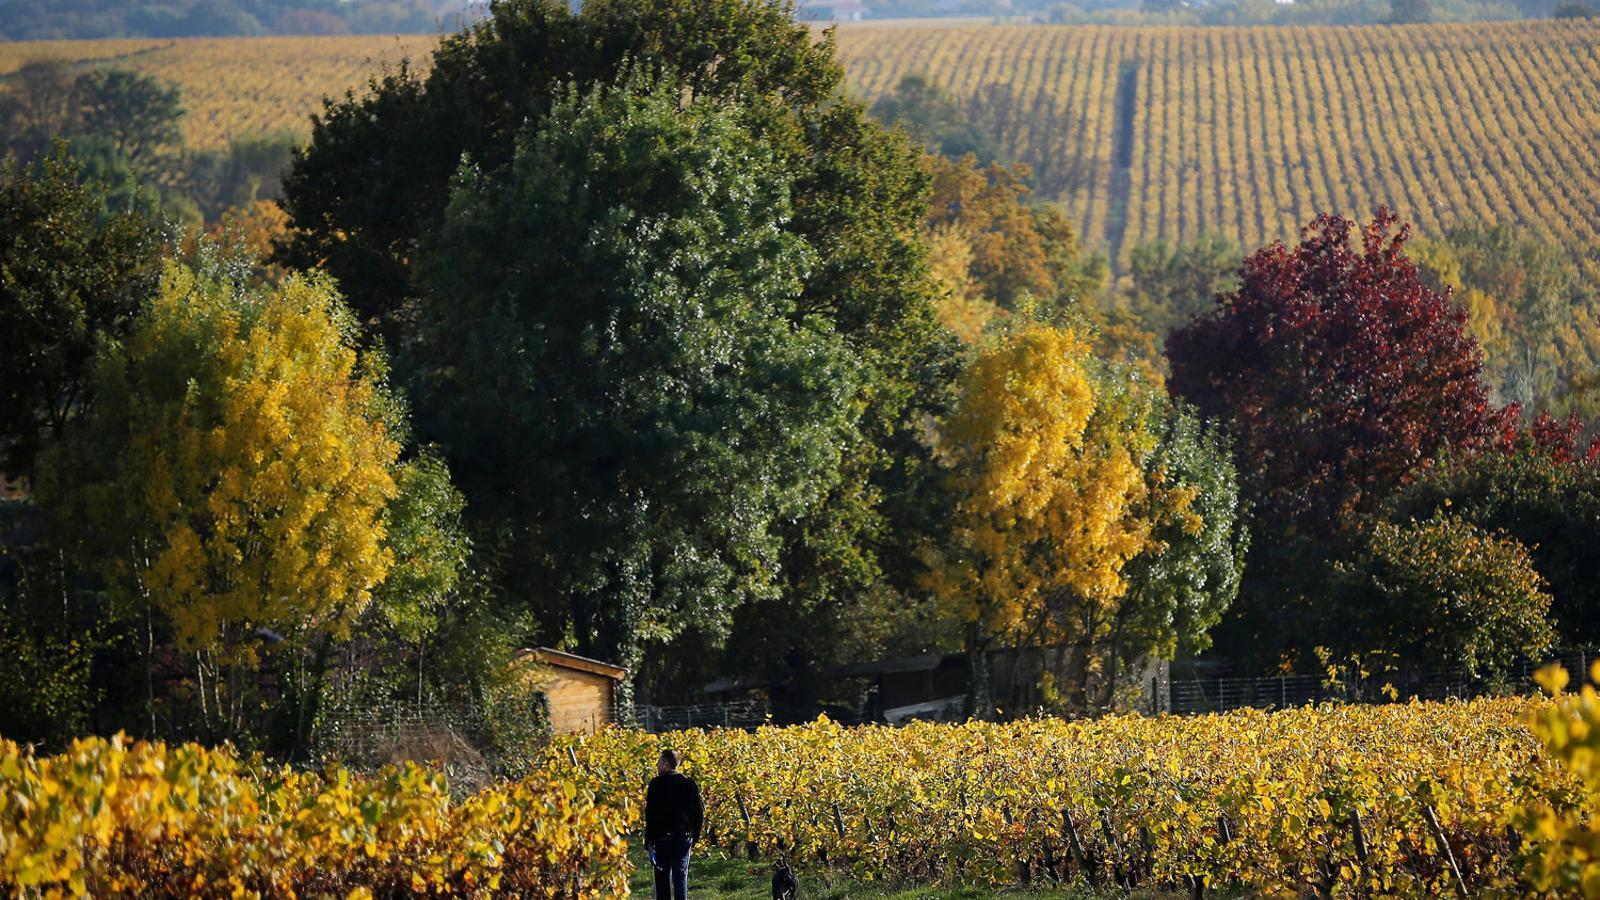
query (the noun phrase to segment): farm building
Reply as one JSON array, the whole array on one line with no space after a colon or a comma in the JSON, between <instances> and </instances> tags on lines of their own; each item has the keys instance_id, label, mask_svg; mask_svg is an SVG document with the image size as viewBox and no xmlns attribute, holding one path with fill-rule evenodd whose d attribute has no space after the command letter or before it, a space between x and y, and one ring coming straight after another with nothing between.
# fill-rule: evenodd
<instances>
[{"instance_id":1,"label":"farm building","mask_svg":"<svg viewBox=\"0 0 1600 900\"><path fill-rule=\"evenodd\" d=\"M549 670L544 690L548 705L552 730L557 733L592 732L605 725L616 723L616 686L627 674L625 669L611 664L548 648L524 650L521 657L538 662Z\"/></svg>"}]
</instances>

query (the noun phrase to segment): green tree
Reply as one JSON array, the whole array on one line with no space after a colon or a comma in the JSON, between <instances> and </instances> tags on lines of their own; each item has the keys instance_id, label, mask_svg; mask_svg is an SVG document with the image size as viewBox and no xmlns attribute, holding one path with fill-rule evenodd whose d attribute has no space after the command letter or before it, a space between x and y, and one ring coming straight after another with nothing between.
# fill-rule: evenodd
<instances>
[{"instance_id":1,"label":"green tree","mask_svg":"<svg viewBox=\"0 0 1600 900\"><path fill-rule=\"evenodd\" d=\"M911 74L903 77L893 91L882 96L871 107L872 114L887 124L903 128L933 152L952 159L971 155L982 165L996 161L996 151L974 126L955 99L924 75Z\"/></svg>"},{"instance_id":2,"label":"green tree","mask_svg":"<svg viewBox=\"0 0 1600 900\"><path fill-rule=\"evenodd\" d=\"M154 174L154 158L161 150L180 144L179 122L184 114L178 89L152 77L121 69L94 70L77 78L73 92L76 133L103 136L135 169L148 176Z\"/></svg>"},{"instance_id":3,"label":"green tree","mask_svg":"<svg viewBox=\"0 0 1600 900\"><path fill-rule=\"evenodd\" d=\"M1206 232L1193 242L1172 245L1160 240L1134 247L1130 253L1129 286L1121 300L1129 312L1149 331L1160 339L1181 327L1193 317L1211 309L1217 297L1238 289L1243 253L1235 242L1218 232Z\"/></svg>"},{"instance_id":4,"label":"green tree","mask_svg":"<svg viewBox=\"0 0 1600 900\"><path fill-rule=\"evenodd\" d=\"M375 589L372 609L401 640L417 645L418 667L420 671L428 638L439 629L441 615L452 596L457 593L471 549L462 522L465 500L451 482L447 464L431 449L400 466L395 475L396 494L384 510L383 527L385 541L395 561L385 580ZM418 675L417 690L422 691L422 676Z\"/></svg>"},{"instance_id":5,"label":"green tree","mask_svg":"<svg viewBox=\"0 0 1600 900\"><path fill-rule=\"evenodd\" d=\"M362 317L378 321L390 339L404 334L409 311L428 297L413 290L411 268L418 246L442 224L451 178L464 155L489 170L509 161L524 124L537 124L568 84L611 84L633 59L677 74L695 97L736 99L765 109L750 125L776 148L795 181L795 214L785 229L806 238L822 259L806 281L801 311L822 313L863 345L894 349L922 337L912 326L928 318L927 297L914 281L920 263L914 229L925 184L911 148L879 127L860 105L841 97L843 72L830 41L816 42L782 0L711 0L693 5L670 0L588 0L576 14L564 0L503 0L481 24L443 41L425 78L405 66L382 74L365 94L328 102L285 185L286 204L297 232L283 254L291 265L324 264L349 289L352 305Z\"/></svg>"},{"instance_id":6,"label":"green tree","mask_svg":"<svg viewBox=\"0 0 1600 900\"><path fill-rule=\"evenodd\" d=\"M923 413L938 402L939 381L923 377L940 369L950 348L935 320L921 231L928 178L918 165L920 151L842 94L843 73L830 40L816 41L782 0L588 0L578 13L554 0L508 0L494 5L487 20L442 42L425 77L403 67L376 79L370 92L328 104L284 185L293 234L279 258L327 267L350 292L353 307L397 348L397 372L417 388L420 435L444 448L469 500L469 519L479 538L531 522L529 511L501 486L509 461L478 453L473 431L455 432L464 423L412 367L413 349L447 336L427 334L455 314L432 278L418 278L414 266L445 222L453 175L465 156L487 175L509 164L526 127L537 129L570 88L613 84L631 60L643 60L679 81L695 101L736 100L747 109L741 124L789 180L790 213L775 227L805 244L812 263L802 270L798 297L777 306L795 329L838 336L860 357L853 395L841 401L859 415L857 427L836 437L847 474L841 483L819 485L823 499L800 515L776 523L781 586L795 613L888 586L901 592L914 586L904 523L916 519L915 505L896 493L913 480L901 476L924 465L899 455L928 453L916 438ZM502 574L509 603L522 603L522 586L540 577L545 565L530 551L515 555ZM573 276L602 283L614 273L600 270ZM565 612L548 620L558 630Z\"/></svg>"},{"instance_id":7,"label":"green tree","mask_svg":"<svg viewBox=\"0 0 1600 900\"><path fill-rule=\"evenodd\" d=\"M1512 538L1483 530L1458 517L1446 513L1422 522L1372 522L1352 559L1336 564L1331 605L1323 612L1333 623L1322 632L1338 643L1337 650L1361 654L1384 650L1423 670L1464 669L1469 676L1497 680L1507 677L1517 662L1545 651L1556 636L1547 618L1551 600L1526 548Z\"/></svg>"},{"instance_id":8,"label":"green tree","mask_svg":"<svg viewBox=\"0 0 1600 900\"><path fill-rule=\"evenodd\" d=\"M613 88L570 89L539 125L526 130L510 167L498 172L467 164L458 175L444 229L425 260L425 278L438 299L417 350L424 408L448 417L449 453L473 461L478 485L492 485L535 568L525 585L540 607L562 616L580 652L616 660L637 671L647 645L670 639L691 623L719 633L738 605L778 593L782 524L811 512L835 487L858 416L858 354L819 316L799 315L804 278L818 262L805 241L782 227L791 215L792 177L741 119L761 113L700 98L683 104L680 84L635 77Z\"/></svg>"},{"instance_id":9,"label":"green tree","mask_svg":"<svg viewBox=\"0 0 1600 900\"><path fill-rule=\"evenodd\" d=\"M384 510L382 522L386 544L395 561L385 580L374 589L373 600L355 624L338 690L349 693L351 680L358 672L366 677L372 690L359 691L361 702L384 704L407 698L420 705L430 694L438 695L440 686L429 668L429 657L450 619L462 605L470 548L462 520L465 499L451 482L448 467L437 453L429 449L399 467L395 474L396 494ZM362 666L362 657L372 661Z\"/></svg>"},{"instance_id":10,"label":"green tree","mask_svg":"<svg viewBox=\"0 0 1600 900\"><path fill-rule=\"evenodd\" d=\"M75 76L69 65L55 61L32 61L8 78L0 95L0 113L7 148L27 161L46 152L55 140L94 136L106 139L116 154L147 177L157 174L154 159L158 153L181 145L179 123L184 113L178 88L141 73L119 68L95 69Z\"/></svg>"},{"instance_id":11,"label":"green tree","mask_svg":"<svg viewBox=\"0 0 1600 900\"><path fill-rule=\"evenodd\" d=\"M1221 430L1205 425L1192 409L1181 403L1158 405L1152 429L1156 435L1156 446L1144 463L1148 488L1149 518L1153 523L1151 543L1124 568L1130 587L1108 637L1112 669L1105 683L1114 688L1117 672L1147 655L1170 659L1177 653L1196 654L1210 647L1210 632L1238 596L1250 541L1229 442Z\"/></svg>"},{"instance_id":12,"label":"green tree","mask_svg":"<svg viewBox=\"0 0 1600 900\"><path fill-rule=\"evenodd\" d=\"M1434 466L1385 505L1384 516L1392 522L1426 518L1446 512L1485 531L1505 534L1526 546L1553 599L1551 614L1562 640L1577 644L1600 643L1600 560L1594 552L1595 535L1600 535L1600 461L1576 453L1576 425L1545 420L1545 427L1521 431L1501 449L1475 454L1458 454Z\"/></svg>"},{"instance_id":13,"label":"green tree","mask_svg":"<svg viewBox=\"0 0 1600 900\"><path fill-rule=\"evenodd\" d=\"M76 123L74 95L75 79L70 68L65 62L49 60L29 61L7 77L0 93L0 121L6 151L28 162L50 151L53 142L70 134Z\"/></svg>"},{"instance_id":14,"label":"green tree","mask_svg":"<svg viewBox=\"0 0 1600 900\"><path fill-rule=\"evenodd\" d=\"M0 470L31 477L36 454L80 413L90 394L89 371L97 343L118 339L127 332L138 309L154 292L160 270L161 241L157 225L141 212L108 213L105 187L83 180L81 167L60 144L46 157L27 166L9 158L0 169L0 334L5 335L5 352L0 354L0 431Z\"/></svg>"},{"instance_id":15,"label":"green tree","mask_svg":"<svg viewBox=\"0 0 1600 900\"><path fill-rule=\"evenodd\" d=\"M260 201L277 201L282 199L282 177L288 170L300 139L289 132L247 135L234 139L226 151L190 152L185 157L182 190L199 205L207 222L215 222L229 210L246 209Z\"/></svg>"}]
</instances>

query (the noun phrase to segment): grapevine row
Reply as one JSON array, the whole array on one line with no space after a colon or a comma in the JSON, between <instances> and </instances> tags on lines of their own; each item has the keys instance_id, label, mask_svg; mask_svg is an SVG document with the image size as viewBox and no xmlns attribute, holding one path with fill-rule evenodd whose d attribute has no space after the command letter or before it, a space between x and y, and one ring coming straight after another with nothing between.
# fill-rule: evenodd
<instances>
[{"instance_id":1,"label":"grapevine row","mask_svg":"<svg viewBox=\"0 0 1600 900\"><path fill-rule=\"evenodd\" d=\"M1030 721L1016 723L844 728L826 721L800 727L649 735L613 730L555 745L544 764L559 777L584 782L609 801L638 802L654 756L663 745L678 749L708 797L708 839L734 853L782 854L811 863L845 866L862 878L997 884L1077 879L1127 885L1242 887L1263 894L1294 894L1311 885L1324 895L1443 895L1521 890L1518 848L1507 828L1532 783L1555 794L1571 785L1571 774L1547 758L1524 723L1536 700L1492 699L1461 703L1309 708L1276 713L1247 711L1197 718L1113 718L1090 722Z\"/></svg>"},{"instance_id":2,"label":"grapevine row","mask_svg":"<svg viewBox=\"0 0 1600 900\"><path fill-rule=\"evenodd\" d=\"M242 761L232 751L93 738L80 740L59 756L41 757L8 741L0 741L0 892L9 896L254 897L494 896L603 897L626 895L628 866L623 833L637 822L634 811L624 805L596 805L593 796L572 782L534 778L483 790L461 802L452 802L443 775L411 764L362 778L340 769L316 775Z\"/></svg>"}]
</instances>

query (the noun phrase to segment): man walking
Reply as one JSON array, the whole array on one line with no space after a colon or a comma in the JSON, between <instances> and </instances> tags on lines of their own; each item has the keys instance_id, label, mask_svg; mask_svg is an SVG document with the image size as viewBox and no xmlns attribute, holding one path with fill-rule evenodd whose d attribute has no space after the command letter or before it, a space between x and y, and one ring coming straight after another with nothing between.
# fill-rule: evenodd
<instances>
[{"instance_id":1,"label":"man walking","mask_svg":"<svg viewBox=\"0 0 1600 900\"><path fill-rule=\"evenodd\" d=\"M703 821L703 803L699 789L693 780L678 772L679 758L675 750L663 750L658 760L658 775L648 784L645 806L645 843L655 873L655 900L686 900L688 868L691 848L699 840Z\"/></svg>"}]
</instances>

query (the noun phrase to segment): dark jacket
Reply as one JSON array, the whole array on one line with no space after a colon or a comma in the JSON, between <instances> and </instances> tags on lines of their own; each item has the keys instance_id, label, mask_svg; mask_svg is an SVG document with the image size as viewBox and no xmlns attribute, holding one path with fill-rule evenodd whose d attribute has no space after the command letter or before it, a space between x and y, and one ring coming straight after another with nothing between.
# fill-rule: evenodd
<instances>
[{"instance_id":1,"label":"dark jacket","mask_svg":"<svg viewBox=\"0 0 1600 900\"><path fill-rule=\"evenodd\" d=\"M652 779L647 788L645 807L645 842L650 843L678 836L687 836L698 843L700 837L704 814L702 798L698 787L692 779L674 771L659 775Z\"/></svg>"}]
</instances>

